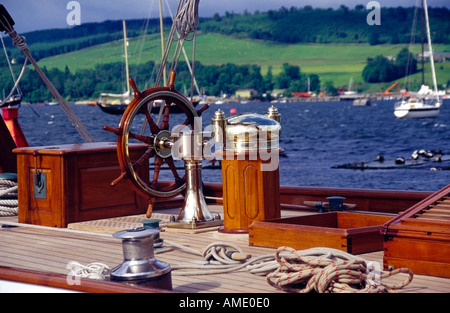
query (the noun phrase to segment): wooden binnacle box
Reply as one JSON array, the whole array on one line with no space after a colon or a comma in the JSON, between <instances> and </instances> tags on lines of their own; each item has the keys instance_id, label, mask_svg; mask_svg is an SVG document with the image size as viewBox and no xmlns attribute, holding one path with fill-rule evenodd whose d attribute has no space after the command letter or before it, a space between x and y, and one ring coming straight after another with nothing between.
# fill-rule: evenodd
<instances>
[{"instance_id":1,"label":"wooden binnacle box","mask_svg":"<svg viewBox=\"0 0 450 313\"><path fill-rule=\"evenodd\" d=\"M275 219L263 221L258 221L249 226L249 244L252 245L277 248L281 246L287 246L299 250L307 249L317 247L325 247L337 249L353 254L359 254L383 250L383 238L380 232L383 224L392 219L393 216L372 214L345 212L339 211L294 217Z\"/></svg>"},{"instance_id":2,"label":"wooden binnacle box","mask_svg":"<svg viewBox=\"0 0 450 313\"><path fill-rule=\"evenodd\" d=\"M148 200L133 190L131 182L124 180L114 187L110 184L122 173L117 158L116 143L101 142L97 143L72 144L66 145L19 148L14 150L17 155L18 178L19 222L24 223L55 227L66 227L70 223L128 215L141 214L146 212ZM136 145L130 146L130 154L138 156L142 155L147 149L146 145ZM143 177L148 176L149 163L140 165L136 170Z\"/></svg>"}]
</instances>

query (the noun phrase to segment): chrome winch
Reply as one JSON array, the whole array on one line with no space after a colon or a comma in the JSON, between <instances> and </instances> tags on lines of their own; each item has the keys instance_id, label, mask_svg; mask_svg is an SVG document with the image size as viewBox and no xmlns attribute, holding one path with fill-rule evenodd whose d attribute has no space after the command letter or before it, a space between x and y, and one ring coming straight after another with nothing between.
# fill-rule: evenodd
<instances>
[{"instance_id":1,"label":"chrome winch","mask_svg":"<svg viewBox=\"0 0 450 313\"><path fill-rule=\"evenodd\" d=\"M113 281L118 281L126 284L170 290L172 290L171 269L170 265L164 262L157 260L154 256L154 236L159 234L160 230L153 228L140 227L121 231L114 233L113 236L122 240L124 262L111 270L109 278Z\"/></svg>"}]
</instances>

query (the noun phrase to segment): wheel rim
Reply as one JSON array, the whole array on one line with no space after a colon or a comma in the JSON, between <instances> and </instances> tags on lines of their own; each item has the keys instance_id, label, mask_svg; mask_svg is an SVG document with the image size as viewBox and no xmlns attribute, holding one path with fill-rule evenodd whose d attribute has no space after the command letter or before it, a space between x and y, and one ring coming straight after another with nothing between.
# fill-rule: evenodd
<instances>
[{"instance_id":1,"label":"wheel rim","mask_svg":"<svg viewBox=\"0 0 450 313\"><path fill-rule=\"evenodd\" d=\"M166 198L175 196L183 192L186 186L184 174L179 174L169 147L166 147L162 144L171 140L170 126L180 125L180 123L171 124L171 118L170 109L174 105L183 112L186 118L183 123L188 127L193 127L194 118L198 116L197 112L189 100L177 92L169 90L161 90L161 88L153 88L142 93L141 97L132 101L122 117L119 127L122 130L118 136L117 144L119 160L123 172L126 172L131 181L140 193L150 197L161 197ZM130 151L130 144L134 142L146 144L147 148L146 152L137 159L133 157ZM160 123L151 116L151 109L156 102L160 103L164 105L162 119ZM153 174L149 168L149 175L140 175L136 168L141 164L151 160L152 158L154 162ZM174 181L161 183L160 180L161 168L163 164L167 164ZM145 127L141 128L140 133L136 133L136 126L145 125ZM144 116L143 122L137 121L139 116Z\"/></svg>"}]
</instances>

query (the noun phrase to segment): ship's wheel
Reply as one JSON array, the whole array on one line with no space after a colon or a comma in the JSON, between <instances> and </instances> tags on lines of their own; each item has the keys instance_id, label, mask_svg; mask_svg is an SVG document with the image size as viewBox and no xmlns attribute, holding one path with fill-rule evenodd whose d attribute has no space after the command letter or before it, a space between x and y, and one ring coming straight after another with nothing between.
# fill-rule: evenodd
<instances>
[{"instance_id":1,"label":"ship's wheel","mask_svg":"<svg viewBox=\"0 0 450 313\"><path fill-rule=\"evenodd\" d=\"M184 168L176 166L172 150L174 139L172 135L173 127L193 129L194 121L208 106L202 107L198 112L187 98L175 90L173 84L176 74L172 72L168 87L156 87L140 92L137 88L133 80L130 81L133 88L135 97L124 112L118 128L104 127L104 129L117 134L117 151L118 159L122 174L111 184L114 185L124 178L129 179L137 192L149 198L150 204L146 215L150 217L155 198L171 198L183 192L186 187ZM130 149L133 143L139 143L147 146L147 149L143 155L136 157ZM161 170L165 163L168 166L171 178L160 181ZM150 164L149 173L142 174L142 171L136 170L144 164ZM172 119L175 115L179 119L172 123ZM178 114L170 114L176 110Z\"/></svg>"}]
</instances>

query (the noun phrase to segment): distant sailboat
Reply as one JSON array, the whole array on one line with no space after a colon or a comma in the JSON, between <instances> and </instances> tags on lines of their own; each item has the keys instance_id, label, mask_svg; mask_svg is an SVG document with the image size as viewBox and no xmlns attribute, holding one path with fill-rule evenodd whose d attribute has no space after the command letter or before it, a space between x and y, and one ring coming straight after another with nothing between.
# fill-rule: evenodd
<instances>
[{"instance_id":1,"label":"distant sailboat","mask_svg":"<svg viewBox=\"0 0 450 313\"><path fill-rule=\"evenodd\" d=\"M130 91L129 76L128 51L128 45L126 25L125 19L123 22L124 49L125 53L125 58L126 80L127 88L126 92L122 94L106 93L102 93L98 102L97 103L101 110L107 113L114 114L122 114L126 108L133 98Z\"/></svg>"},{"instance_id":2,"label":"distant sailboat","mask_svg":"<svg viewBox=\"0 0 450 313\"><path fill-rule=\"evenodd\" d=\"M442 103L440 99L437 87L437 83L435 69L433 52L431 40L429 21L427 5L427 0L422 0L422 9L424 10L428 45L434 90L431 89L422 82L422 88L414 95L409 95L409 98L396 103L394 107L394 114L398 119L407 118L426 118L435 117L439 115ZM422 60L424 59L424 55L422 53ZM422 41L422 48L424 44Z\"/></svg>"},{"instance_id":3,"label":"distant sailboat","mask_svg":"<svg viewBox=\"0 0 450 313\"><path fill-rule=\"evenodd\" d=\"M127 86L127 91L123 94L102 93L98 102L97 103L101 110L107 113L120 115L123 114L129 103L133 100L133 96L130 91L129 76L128 51L128 44L126 30L126 24L123 20L125 55L125 62ZM160 34L162 55L165 54L163 23L162 0L159 1L160 15ZM160 109L163 101L154 101L152 104L151 112L157 114L161 112ZM194 96L191 100L194 107L198 105L204 99L199 96ZM170 113L182 113L183 111L178 108L175 104L170 104ZM164 66L162 75L164 86L167 85L167 77L165 68ZM183 52L188 64L188 59L183 47ZM192 76L192 70L189 63L188 66ZM198 91L198 88L194 78L194 83Z\"/></svg>"}]
</instances>

